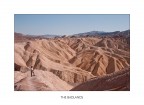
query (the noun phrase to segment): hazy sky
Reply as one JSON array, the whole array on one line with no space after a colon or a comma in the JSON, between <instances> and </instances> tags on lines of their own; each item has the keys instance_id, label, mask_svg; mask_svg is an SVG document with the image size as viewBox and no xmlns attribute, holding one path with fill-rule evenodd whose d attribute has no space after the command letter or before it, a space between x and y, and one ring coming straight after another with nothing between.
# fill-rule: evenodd
<instances>
[{"instance_id":1,"label":"hazy sky","mask_svg":"<svg viewBox=\"0 0 144 105\"><path fill-rule=\"evenodd\" d=\"M74 14L68 15L62 15L57 14L53 15L52 14L44 15L38 15L32 14L34 15L24 14L16 14L14 20L15 18L15 32L17 32L25 34L40 35L48 34L65 35L69 35L86 32L93 31L104 31L108 32L117 31L121 31L125 30L130 29L129 22L130 22L129 17L130 19L129 15L99 15L101 14L95 15L72 15Z\"/></svg>"}]
</instances>

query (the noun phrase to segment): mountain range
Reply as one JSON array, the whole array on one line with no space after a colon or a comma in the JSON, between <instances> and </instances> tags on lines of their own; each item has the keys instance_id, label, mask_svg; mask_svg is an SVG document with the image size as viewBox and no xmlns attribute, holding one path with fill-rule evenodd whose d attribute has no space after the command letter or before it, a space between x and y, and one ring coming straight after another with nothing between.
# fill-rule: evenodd
<instances>
[{"instance_id":1,"label":"mountain range","mask_svg":"<svg viewBox=\"0 0 144 105\"><path fill-rule=\"evenodd\" d=\"M75 37L79 37L90 36L115 36L122 35L129 36L130 34L130 30L125 30L127 31L117 31L111 32L97 31L93 31L81 33L70 35L52 35L48 34L44 35L23 35L25 34L15 32L15 35L24 36L30 38L28 37L42 38L54 38L59 37L57 38L62 37L73 37L71 36Z\"/></svg>"}]
</instances>

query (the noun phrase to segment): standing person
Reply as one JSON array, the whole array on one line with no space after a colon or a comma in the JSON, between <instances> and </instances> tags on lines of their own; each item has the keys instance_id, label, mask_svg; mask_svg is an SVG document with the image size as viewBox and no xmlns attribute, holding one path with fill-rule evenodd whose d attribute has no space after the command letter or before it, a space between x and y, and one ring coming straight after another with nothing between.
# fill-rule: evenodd
<instances>
[{"instance_id":1,"label":"standing person","mask_svg":"<svg viewBox=\"0 0 144 105\"><path fill-rule=\"evenodd\" d=\"M34 76L35 76L34 69L32 65L31 67L31 77Z\"/></svg>"}]
</instances>

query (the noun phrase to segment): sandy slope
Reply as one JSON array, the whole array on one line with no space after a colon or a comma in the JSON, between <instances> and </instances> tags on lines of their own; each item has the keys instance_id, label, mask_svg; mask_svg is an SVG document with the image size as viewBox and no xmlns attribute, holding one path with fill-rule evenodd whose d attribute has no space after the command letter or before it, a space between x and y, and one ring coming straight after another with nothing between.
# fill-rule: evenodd
<instances>
[{"instance_id":1,"label":"sandy slope","mask_svg":"<svg viewBox=\"0 0 144 105\"><path fill-rule=\"evenodd\" d=\"M33 41L15 43L15 81L18 81L14 84L18 85L21 84L21 85L25 84L25 88L23 89L15 89L18 90L40 90L36 88L31 88L38 86L35 84L43 83L43 82L38 79L41 79L46 81L50 79L48 78L44 78L42 74L42 73L46 73L45 76L51 75L55 76L55 79L51 79L51 82L55 80L60 81L63 81L61 82L56 82L58 83L56 87L50 87L45 82L44 84L48 87L50 88L45 88L41 90L70 90L69 85L65 85L68 84L80 84L90 79L91 78L102 76L116 72L117 72L125 68L130 66L130 46L126 39L121 37L116 38L108 37L103 38L99 37L87 37L83 38L65 38L47 39L38 40L40 39L31 40ZM28 69L32 64L36 70L38 74L36 77L31 77L27 75L29 69ZM61 85L64 85L64 88L61 88ZM29 84L34 84L30 87ZM53 85L56 83L54 81Z\"/></svg>"},{"instance_id":2,"label":"sandy slope","mask_svg":"<svg viewBox=\"0 0 144 105\"><path fill-rule=\"evenodd\" d=\"M113 73L109 74L105 76L99 76L101 77L91 79L77 86L70 90L75 91L102 91L106 90L104 91L109 90L130 90L130 73L129 68L124 70L123 70Z\"/></svg>"},{"instance_id":3,"label":"sandy slope","mask_svg":"<svg viewBox=\"0 0 144 105\"><path fill-rule=\"evenodd\" d=\"M59 90L69 90L73 87L67 83L66 82L62 80L58 77L52 73L48 71L36 70L35 72L35 76L31 77L30 74L30 72L23 73L19 72L20 71L15 72L15 90L19 90L19 91L21 90L26 91L26 90L30 91L34 90L33 91L39 90L37 91L48 90L56 90L54 91Z\"/></svg>"}]
</instances>

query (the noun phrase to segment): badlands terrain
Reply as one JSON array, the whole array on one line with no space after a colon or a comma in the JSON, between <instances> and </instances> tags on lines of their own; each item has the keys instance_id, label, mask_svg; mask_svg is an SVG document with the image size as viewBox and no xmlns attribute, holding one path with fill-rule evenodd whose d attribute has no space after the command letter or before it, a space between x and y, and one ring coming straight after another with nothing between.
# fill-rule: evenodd
<instances>
[{"instance_id":1,"label":"badlands terrain","mask_svg":"<svg viewBox=\"0 0 144 105\"><path fill-rule=\"evenodd\" d=\"M46 38L38 36L38 37L27 36L19 33L15 33L15 42L14 47L15 45L14 51L15 55L14 56L14 87L15 91L68 91L66 90L73 91L130 91L130 35L124 34L124 32L120 32L117 34L100 36L100 35L91 36L89 35L67 36L51 38ZM35 76L31 77L30 74L30 67L34 65L35 72Z\"/></svg>"}]
</instances>

